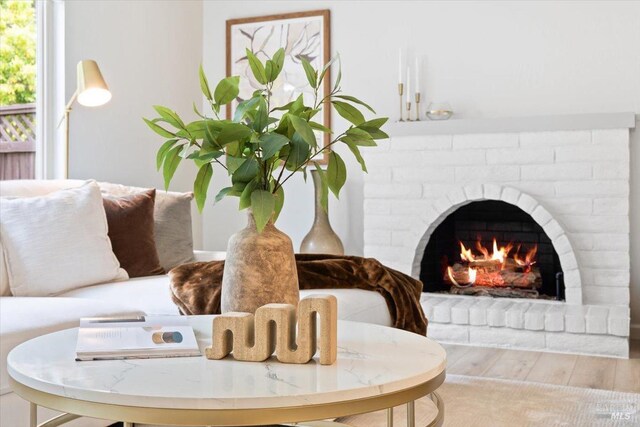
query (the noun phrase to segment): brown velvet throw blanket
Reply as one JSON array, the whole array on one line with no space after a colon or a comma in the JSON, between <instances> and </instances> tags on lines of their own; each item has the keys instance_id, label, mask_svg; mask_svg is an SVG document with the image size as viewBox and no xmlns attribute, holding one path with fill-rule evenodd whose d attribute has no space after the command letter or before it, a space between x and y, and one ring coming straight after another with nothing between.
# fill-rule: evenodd
<instances>
[{"instance_id":1,"label":"brown velvet throw blanket","mask_svg":"<svg viewBox=\"0 0 640 427\"><path fill-rule=\"evenodd\" d=\"M422 290L422 283L402 273L386 267L375 259L350 256L342 256L307 254L296 254L296 260L300 289L345 289L356 288L380 293L385 299L392 318L394 327L421 334L426 335L427 321L420 304L420 297ZM169 271L173 301L184 315L220 314L220 298L224 261L187 263Z\"/></svg>"}]
</instances>

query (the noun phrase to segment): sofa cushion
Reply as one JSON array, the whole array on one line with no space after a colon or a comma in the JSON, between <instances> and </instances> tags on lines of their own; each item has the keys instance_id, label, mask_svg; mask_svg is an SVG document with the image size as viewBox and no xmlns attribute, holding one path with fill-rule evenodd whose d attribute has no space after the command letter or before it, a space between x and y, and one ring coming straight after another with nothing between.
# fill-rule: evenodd
<instances>
[{"instance_id":1,"label":"sofa cushion","mask_svg":"<svg viewBox=\"0 0 640 427\"><path fill-rule=\"evenodd\" d=\"M107 281L127 279L127 274L120 266L107 235L107 221L99 187L93 180L80 187L62 190L44 196L8 199L0 197L0 220L1 236L11 292L14 296L51 296L75 288Z\"/></svg>"},{"instance_id":2,"label":"sofa cushion","mask_svg":"<svg viewBox=\"0 0 640 427\"><path fill-rule=\"evenodd\" d=\"M11 296L11 292L10 288L9 281L4 252L3 245L0 239L0 296Z\"/></svg>"},{"instance_id":3,"label":"sofa cushion","mask_svg":"<svg viewBox=\"0 0 640 427\"><path fill-rule=\"evenodd\" d=\"M194 193L188 192L184 193L164 191L157 191L154 209L154 230L156 245L161 266L167 271L176 266L185 263L194 261L193 254L193 245L191 207ZM42 196L62 189L78 187L86 181L79 180L10 180L8 181L0 181L0 197L27 197ZM103 194L118 197L138 193L149 189L102 182L98 182Z\"/></svg>"},{"instance_id":4,"label":"sofa cushion","mask_svg":"<svg viewBox=\"0 0 640 427\"><path fill-rule=\"evenodd\" d=\"M145 313L138 309L135 299L128 300L124 299L117 300L65 298L61 297L0 297L0 394L8 393L8 376L6 366L7 355L13 348L23 342L41 335L78 326L80 317L98 317L140 315Z\"/></svg>"},{"instance_id":5,"label":"sofa cushion","mask_svg":"<svg viewBox=\"0 0 640 427\"><path fill-rule=\"evenodd\" d=\"M144 277L130 279L125 283L105 283L73 290L60 295L64 297L98 299L108 303L122 301L132 301L138 309L149 315L179 315L178 309L172 301L170 295L168 275Z\"/></svg>"},{"instance_id":6,"label":"sofa cushion","mask_svg":"<svg viewBox=\"0 0 640 427\"><path fill-rule=\"evenodd\" d=\"M108 225L108 235L112 245L113 251L118 259L122 268L127 271L130 278L158 275L166 273L159 262L154 236L154 203L156 192L154 188L146 191L126 196L116 197L105 195L103 199Z\"/></svg>"},{"instance_id":7,"label":"sofa cushion","mask_svg":"<svg viewBox=\"0 0 640 427\"><path fill-rule=\"evenodd\" d=\"M161 266L167 271L178 265L194 261L193 254L193 243L192 228L191 207L193 196L191 192L185 193L161 191L156 192L154 213L156 246ZM149 189L106 183L99 183L104 194L115 196L124 196L142 192Z\"/></svg>"},{"instance_id":8,"label":"sofa cushion","mask_svg":"<svg viewBox=\"0 0 640 427\"><path fill-rule=\"evenodd\" d=\"M179 314L178 308L171 300L168 275L129 279L124 287L121 283L107 283L76 289L61 295L65 297L99 299L109 303L126 300L135 302L137 308L150 315L168 315ZM313 290L300 290L300 298L313 294L334 295L338 300L338 318L342 320L349 320L391 326L392 320L385 299L379 293L358 289L313 289Z\"/></svg>"},{"instance_id":9,"label":"sofa cushion","mask_svg":"<svg viewBox=\"0 0 640 427\"><path fill-rule=\"evenodd\" d=\"M325 295L332 295L337 298L338 306L338 319L382 325L391 327L393 323L387 304L383 296L377 292L358 289L311 289L307 290L300 290L300 299L314 294Z\"/></svg>"}]
</instances>

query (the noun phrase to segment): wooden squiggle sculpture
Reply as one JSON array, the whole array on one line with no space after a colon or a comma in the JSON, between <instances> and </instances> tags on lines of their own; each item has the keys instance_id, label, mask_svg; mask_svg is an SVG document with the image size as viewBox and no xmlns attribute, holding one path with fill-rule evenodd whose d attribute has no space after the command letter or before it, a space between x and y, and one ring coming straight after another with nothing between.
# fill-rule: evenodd
<instances>
[{"instance_id":1,"label":"wooden squiggle sculpture","mask_svg":"<svg viewBox=\"0 0 640 427\"><path fill-rule=\"evenodd\" d=\"M312 295L300 300L298 307L298 324L296 340L296 308L289 304L267 304L257 309L254 315L249 313L231 312L214 318L213 323L212 346L205 349L206 357L210 359L222 359L232 352L234 359L244 361L264 361L275 352L278 362L302 364L309 362L316 352L317 344L316 312L320 320L320 364L329 365L335 362L337 355L337 299L331 295Z\"/></svg>"}]
</instances>

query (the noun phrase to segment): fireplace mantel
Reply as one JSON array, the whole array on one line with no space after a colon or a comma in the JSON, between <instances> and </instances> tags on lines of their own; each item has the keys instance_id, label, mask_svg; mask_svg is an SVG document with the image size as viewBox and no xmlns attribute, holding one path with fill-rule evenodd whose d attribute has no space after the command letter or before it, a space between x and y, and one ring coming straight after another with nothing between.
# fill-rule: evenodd
<instances>
[{"instance_id":1,"label":"fireplace mantel","mask_svg":"<svg viewBox=\"0 0 640 427\"><path fill-rule=\"evenodd\" d=\"M390 123L384 127L391 137L404 136L450 134L471 134L494 133L565 131L588 130L621 129L626 128L631 129L635 128L636 117L633 112L617 113L562 115L500 118L462 119L453 118L445 121L432 121L424 119L418 122Z\"/></svg>"}]
</instances>

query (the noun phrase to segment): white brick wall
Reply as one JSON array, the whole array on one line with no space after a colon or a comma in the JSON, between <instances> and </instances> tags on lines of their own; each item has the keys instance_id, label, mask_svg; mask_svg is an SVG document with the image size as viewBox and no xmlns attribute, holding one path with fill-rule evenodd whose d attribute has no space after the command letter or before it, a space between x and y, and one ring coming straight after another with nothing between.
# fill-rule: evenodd
<instances>
[{"instance_id":1,"label":"white brick wall","mask_svg":"<svg viewBox=\"0 0 640 427\"><path fill-rule=\"evenodd\" d=\"M523 344L524 337L531 338L538 347L571 352L571 343L575 344L575 352L597 352L591 344L594 337L610 336L614 347L619 350L622 337L628 337L629 274L629 132L625 128L611 130L535 132L492 134L436 135L393 137L376 149L364 152L370 171L365 180L364 240L365 255L418 277L421 257L431 233L455 209L473 200L501 200L518 206L537 220L556 246L565 275L567 305L503 302L479 298L442 303L447 297L438 296L441 307L433 306L428 316L433 324L456 325L455 335L465 342L475 343L484 338L489 345L503 339L515 346ZM556 334L586 336L579 339L572 338L563 346L561 337ZM508 341L509 331L527 332ZM453 333L451 328L436 328L440 334Z\"/></svg>"}]
</instances>

